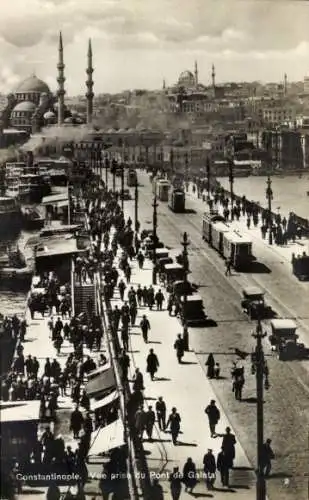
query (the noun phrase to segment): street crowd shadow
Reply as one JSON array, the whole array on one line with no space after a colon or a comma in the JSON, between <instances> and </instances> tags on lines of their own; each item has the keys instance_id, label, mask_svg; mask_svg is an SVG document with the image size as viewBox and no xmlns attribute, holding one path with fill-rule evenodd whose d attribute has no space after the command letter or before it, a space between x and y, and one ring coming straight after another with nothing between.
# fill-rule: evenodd
<instances>
[{"instance_id":1,"label":"street crowd shadow","mask_svg":"<svg viewBox=\"0 0 309 500\"><path fill-rule=\"evenodd\" d=\"M144 397L144 400L150 400L148 401L152 400L156 400L158 398L152 397Z\"/></svg>"},{"instance_id":2,"label":"street crowd shadow","mask_svg":"<svg viewBox=\"0 0 309 500\"><path fill-rule=\"evenodd\" d=\"M199 363L196 362L184 361L183 360L181 364L186 365L196 365Z\"/></svg>"},{"instance_id":3,"label":"street crowd shadow","mask_svg":"<svg viewBox=\"0 0 309 500\"><path fill-rule=\"evenodd\" d=\"M147 437L146 439L142 440L149 443L159 443L157 442L165 443L172 442L172 440L170 439L164 439L154 438L151 440L150 441Z\"/></svg>"},{"instance_id":4,"label":"street crowd shadow","mask_svg":"<svg viewBox=\"0 0 309 500\"><path fill-rule=\"evenodd\" d=\"M230 484L230 489L236 489L234 490L241 489L247 489L247 490L251 488L247 485L241 484L237 485L239 484L236 485L232 484L231 486Z\"/></svg>"},{"instance_id":5,"label":"street crowd shadow","mask_svg":"<svg viewBox=\"0 0 309 500\"><path fill-rule=\"evenodd\" d=\"M180 446L195 447L199 446L195 443L188 443L180 441L177 441L177 445Z\"/></svg>"},{"instance_id":6,"label":"street crowd shadow","mask_svg":"<svg viewBox=\"0 0 309 500\"><path fill-rule=\"evenodd\" d=\"M249 397L247 398L243 398L242 397L241 402L252 404L256 404L257 402L257 398L255 397Z\"/></svg>"},{"instance_id":7,"label":"street crowd shadow","mask_svg":"<svg viewBox=\"0 0 309 500\"><path fill-rule=\"evenodd\" d=\"M223 488L218 487L214 487L214 491L221 492L232 493L236 493L236 490L231 488L231 487L226 488L222 487Z\"/></svg>"},{"instance_id":8,"label":"street crowd shadow","mask_svg":"<svg viewBox=\"0 0 309 500\"><path fill-rule=\"evenodd\" d=\"M243 270L243 273L262 274L269 274L273 271L270 268L263 263L261 262L256 261L252 262L249 268L245 270Z\"/></svg>"},{"instance_id":9,"label":"street crowd shadow","mask_svg":"<svg viewBox=\"0 0 309 500\"><path fill-rule=\"evenodd\" d=\"M161 377L157 377L156 376L155 381L171 381L171 379L169 378Z\"/></svg>"},{"instance_id":10,"label":"street crowd shadow","mask_svg":"<svg viewBox=\"0 0 309 500\"><path fill-rule=\"evenodd\" d=\"M190 208L186 208L183 213L188 214L195 214L198 212L194 209Z\"/></svg>"},{"instance_id":11,"label":"street crowd shadow","mask_svg":"<svg viewBox=\"0 0 309 500\"><path fill-rule=\"evenodd\" d=\"M196 493L192 492L191 495L192 497L197 498L212 498L215 497L211 494L207 493Z\"/></svg>"},{"instance_id":12,"label":"street crowd shadow","mask_svg":"<svg viewBox=\"0 0 309 500\"><path fill-rule=\"evenodd\" d=\"M162 344L162 342L160 341L148 341L148 344Z\"/></svg>"},{"instance_id":13,"label":"street crowd shadow","mask_svg":"<svg viewBox=\"0 0 309 500\"><path fill-rule=\"evenodd\" d=\"M237 471L254 471L254 468L253 467L243 466L234 466L232 470Z\"/></svg>"},{"instance_id":14,"label":"street crowd shadow","mask_svg":"<svg viewBox=\"0 0 309 500\"><path fill-rule=\"evenodd\" d=\"M211 328L219 326L218 325L218 324L214 319L210 318L206 318L204 321L204 322L203 326L207 328Z\"/></svg>"}]
</instances>

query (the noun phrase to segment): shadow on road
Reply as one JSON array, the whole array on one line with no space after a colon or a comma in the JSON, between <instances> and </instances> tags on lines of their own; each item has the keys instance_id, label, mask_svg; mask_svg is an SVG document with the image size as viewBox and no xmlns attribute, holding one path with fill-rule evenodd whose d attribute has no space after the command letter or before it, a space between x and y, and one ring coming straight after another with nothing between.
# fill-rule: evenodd
<instances>
[{"instance_id":1,"label":"shadow on road","mask_svg":"<svg viewBox=\"0 0 309 500\"><path fill-rule=\"evenodd\" d=\"M255 261L255 262L252 263L248 269L242 271L245 275L245 273L260 274L270 274L272 271L269 267L264 264L265 263Z\"/></svg>"},{"instance_id":2,"label":"shadow on road","mask_svg":"<svg viewBox=\"0 0 309 500\"><path fill-rule=\"evenodd\" d=\"M185 209L184 213L187 214L195 214L197 213L196 210L190 208L186 208L188 209Z\"/></svg>"}]
</instances>

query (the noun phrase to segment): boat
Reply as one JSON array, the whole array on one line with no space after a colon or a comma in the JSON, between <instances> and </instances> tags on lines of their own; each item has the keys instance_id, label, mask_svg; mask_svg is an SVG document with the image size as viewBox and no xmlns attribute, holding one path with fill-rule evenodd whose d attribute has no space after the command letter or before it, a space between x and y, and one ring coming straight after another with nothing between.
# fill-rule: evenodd
<instances>
[{"instance_id":1,"label":"boat","mask_svg":"<svg viewBox=\"0 0 309 500\"><path fill-rule=\"evenodd\" d=\"M5 173L6 195L17 199L22 203L40 203L43 197L48 195L51 191L50 178L47 172L39 173L39 168L30 161L28 164L24 162L6 162Z\"/></svg>"},{"instance_id":2,"label":"boat","mask_svg":"<svg viewBox=\"0 0 309 500\"><path fill-rule=\"evenodd\" d=\"M27 263L24 255L20 250L18 246L14 247L8 246L5 253L0 258L0 282L2 287L7 287L12 288L16 287L19 289L29 289L33 272L33 267Z\"/></svg>"},{"instance_id":3,"label":"boat","mask_svg":"<svg viewBox=\"0 0 309 500\"><path fill-rule=\"evenodd\" d=\"M0 236L8 233L13 236L18 234L21 229L22 225L22 216L20 206L17 200L13 198L5 196L0 196Z\"/></svg>"},{"instance_id":4,"label":"boat","mask_svg":"<svg viewBox=\"0 0 309 500\"><path fill-rule=\"evenodd\" d=\"M23 228L30 231L35 230L39 230L43 228L45 221L45 220L36 209L29 207L22 207L21 212L22 210Z\"/></svg>"}]
</instances>

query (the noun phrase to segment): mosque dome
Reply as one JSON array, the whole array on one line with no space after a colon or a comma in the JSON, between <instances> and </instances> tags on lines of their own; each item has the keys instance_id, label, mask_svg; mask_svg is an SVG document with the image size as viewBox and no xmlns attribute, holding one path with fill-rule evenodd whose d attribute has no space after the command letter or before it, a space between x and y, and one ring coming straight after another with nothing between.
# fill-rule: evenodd
<instances>
[{"instance_id":1,"label":"mosque dome","mask_svg":"<svg viewBox=\"0 0 309 500\"><path fill-rule=\"evenodd\" d=\"M15 106L13 110L13 114L15 112L29 112L34 113L36 109L36 105L33 103L29 101L22 101Z\"/></svg>"},{"instance_id":2,"label":"mosque dome","mask_svg":"<svg viewBox=\"0 0 309 500\"><path fill-rule=\"evenodd\" d=\"M195 85L195 78L192 72L188 70L184 70L179 76L178 83L180 85L187 85L185 86L191 85Z\"/></svg>"},{"instance_id":3,"label":"mosque dome","mask_svg":"<svg viewBox=\"0 0 309 500\"><path fill-rule=\"evenodd\" d=\"M15 92L16 93L30 93L34 92L39 93L43 93L50 94L50 90L47 84L38 78L37 79L36 75L31 75L31 76L27 78L22 82L19 84Z\"/></svg>"}]
</instances>

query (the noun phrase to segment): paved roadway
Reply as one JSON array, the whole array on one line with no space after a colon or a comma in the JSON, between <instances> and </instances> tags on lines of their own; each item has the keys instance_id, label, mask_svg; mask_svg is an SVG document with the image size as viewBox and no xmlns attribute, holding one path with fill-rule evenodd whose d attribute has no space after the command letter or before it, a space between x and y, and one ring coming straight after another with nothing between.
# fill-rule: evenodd
<instances>
[{"instance_id":1,"label":"paved roadway","mask_svg":"<svg viewBox=\"0 0 309 500\"><path fill-rule=\"evenodd\" d=\"M286 263L282 264L276 253L269 249L261 242L255 242L255 253L258 259L263 261L272 270L272 274L242 274L234 273L232 277L224 277L224 264L220 256L203 241L201 235L201 217L203 210L202 201L190 199L187 204L187 208L192 208L197 213L174 214L167 207L166 203L160 202L158 209L158 233L164 244L172 249L182 249L180 242L184 231L188 233L190 239L189 256L192 281L200 285L199 292L203 298L208 315L217 322L217 327L190 329L190 347L196 351L198 359L203 367L209 352L213 352L216 360L220 362L224 379L212 385L217 399L226 412L252 464L256 462L256 419L255 406L252 400L255 394L255 379L250 370L250 362L246 360L246 383L244 391L245 402L240 403L235 401L231 389L230 370L234 357L230 348L237 347L250 353L254 346L254 340L251 335L255 325L250 323L240 308L241 287L251 284L258 284L268 290L268 299L282 317L295 316L300 317L305 335L309 325L308 314L308 299L304 299L305 285L296 281ZM308 373L304 363L292 362L279 362L271 353L269 343L265 340L265 352L269 355L268 362L270 370L270 389L265 395L265 437L271 437L276 456L273 466L274 476L268 481L268 493L270 499L296 498L300 500L308 500L308 462L309 386ZM152 193L148 175L139 171L139 218L142 227L152 227ZM125 203L125 210L134 220L134 200ZM202 398L203 389L199 391Z\"/></svg>"}]
</instances>

